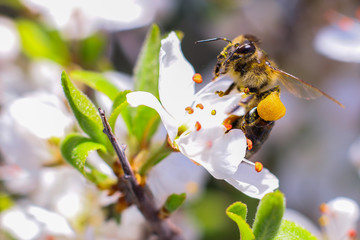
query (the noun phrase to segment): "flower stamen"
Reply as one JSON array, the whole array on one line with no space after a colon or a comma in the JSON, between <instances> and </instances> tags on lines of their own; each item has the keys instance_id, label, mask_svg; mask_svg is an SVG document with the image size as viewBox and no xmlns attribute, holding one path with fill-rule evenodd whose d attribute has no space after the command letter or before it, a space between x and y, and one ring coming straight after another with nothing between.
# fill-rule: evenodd
<instances>
[{"instance_id":1,"label":"flower stamen","mask_svg":"<svg viewBox=\"0 0 360 240\"><path fill-rule=\"evenodd\" d=\"M195 124L195 130L198 131L201 129L201 124L197 121Z\"/></svg>"},{"instance_id":2,"label":"flower stamen","mask_svg":"<svg viewBox=\"0 0 360 240\"><path fill-rule=\"evenodd\" d=\"M356 239L357 235L357 231L354 229L350 229L347 234L350 239Z\"/></svg>"},{"instance_id":3,"label":"flower stamen","mask_svg":"<svg viewBox=\"0 0 360 240\"><path fill-rule=\"evenodd\" d=\"M196 105L196 108L203 109L204 109L204 108L203 104L199 103Z\"/></svg>"},{"instance_id":4,"label":"flower stamen","mask_svg":"<svg viewBox=\"0 0 360 240\"><path fill-rule=\"evenodd\" d=\"M211 115L216 115L216 110L214 108L211 112Z\"/></svg>"},{"instance_id":5,"label":"flower stamen","mask_svg":"<svg viewBox=\"0 0 360 240\"><path fill-rule=\"evenodd\" d=\"M321 205L320 203L319 209L322 214L328 213L329 210L327 204L326 203L322 203Z\"/></svg>"},{"instance_id":6,"label":"flower stamen","mask_svg":"<svg viewBox=\"0 0 360 240\"><path fill-rule=\"evenodd\" d=\"M321 227L322 226L323 227L327 225L329 221L327 217L325 216L321 216L318 221Z\"/></svg>"},{"instance_id":7,"label":"flower stamen","mask_svg":"<svg viewBox=\"0 0 360 240\"><path fill-rule=\"evenodd\" d=\"M261 172L263 169L263 164L260 162L255 162L255 169L257 172Z\"/></svg>"},{"instance_id":8,"label":"flower stamen","mask_svg":"<svg viewBox=\"0 0 360 240\"><path fill-rule=\"evenodd\" d=\"M189 107L186 107L185 110L188 114L192 114L194 112L193 108Z\"/></svg>"},{"instance_id":9,"label":"flower stamen","mask_svg":"<svg viewBox=\"0 0 360 240\"><path fill-rule=\"evenodd\" d=\"M226 131L227 131L231 130L233 126L229 123L223 123L223 124L226 129Z\"/></svg>"},{"instance_id":10,"label":"flower stamen","mask_svg":"<svg viewBox=\"0 0 360 240\"><path fill-rule=\"evenodd\" d=\"M247 146L248 150L251 150L253 147L253 143L250 139L246 138Z\"/></svg>"},{"instance_id":11,"label":"flower stamen","mask_svg":"<svg viewBox=\"0 0 360 240\"><path fill-rule=\"evenodd\" d=\"M203 82L202 75L198 73L195 73L192 78L192 79L195 83L199 84Z\"/></svg>"},{"instance_id":12,"label":"flower stamen","mask_svg":"<svg viewBox=\"0 0 360 240\"><path fill-rule=\"evenodd\" d=\"M260 162L256 162L254 163L246 159L242 159L244 160L242 161L246 163L254 166L256 171L259 172L261 172L263 169L263 164Z\"/></svg>"}]
</instances>

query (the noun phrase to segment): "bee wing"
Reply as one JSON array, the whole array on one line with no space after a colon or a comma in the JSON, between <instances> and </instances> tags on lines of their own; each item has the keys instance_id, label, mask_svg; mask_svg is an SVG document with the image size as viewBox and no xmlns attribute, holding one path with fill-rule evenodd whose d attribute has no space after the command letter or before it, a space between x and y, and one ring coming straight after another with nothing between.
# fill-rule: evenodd
<instances>
[{"instance_id":1,"label":"bee wing","mask_svg":"<svg viewBox=\"0 0 360 240\"><path fill-rule=\"evenodd\" d=\"M276 68L272 68L275 72L279 73L279 79L282 84L294 95L300 98L309 99L314 99L321 96L324 96L331 100L343 108L344 108L344 105L326 93L306 82L292 75L281 70Z\"/></svg>"}]
</instances>

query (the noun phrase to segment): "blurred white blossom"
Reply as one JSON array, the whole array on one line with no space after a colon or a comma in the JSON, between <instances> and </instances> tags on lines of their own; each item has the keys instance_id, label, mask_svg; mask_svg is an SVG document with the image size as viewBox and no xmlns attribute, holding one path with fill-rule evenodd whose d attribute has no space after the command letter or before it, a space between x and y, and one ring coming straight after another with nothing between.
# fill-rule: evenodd
<instances>
[{"instance_id":1,"label":"blurred white blossom","mask_svg":"<svg viewBox=\"0 0 360 240\"><path fill-rule=\"evenodd\" d=\"M68 223L64 217L56 213L40 207L34 205L26 204L22 204L12 208L5 211L0 214L0 223L1 229L7 232L13 237L20 240L43 239L50 236L60 236L65 237L69 239L74 239L75 235L71 227Z\"/></svg>"},{"instance_id":2,"label":"blurred white blossom","mask_svg":"<svg viewBox=\"0 0 360 240\"><path fill-rule=\"evenodd\" d=\"M135 28L150 24L153 20L158 7L158 5L146 0L110 0L105 2L97 0L66 0L61 2L54 0L23 0L21 1L33 11L41 14L45 22L60 30L66 38L75 39L84 38L90 35L100 29L105 29L109 31L117 31Z\"/></svg>"},{"instance_id":3,"label":"blurred white blossom","mask_svg":"<svg viewBox=\"0 0 360 240\"><path fill-rule=\"evenodd\" d=\"M330 25L326 26L319 30L315 38L314 42L314 46L317 51L322 54L332 59L345 62L360 62L360 21L346 16L341 15L335 12L332 12L332 21L333 21Z\"/></svg>"},{"instance_id":4,"label":"blurred white blossom","mask_svg":"<svg viewBox=\"0 0 360 240\"><path fill-rule=\"evenodd\" d=\"M16 58L20 52L20 40L15 24L9 19L5 17L0 17L0 37L1 35L0 42L0 66L9 62L10 62Z\"/></svg>"},{"instance_id":5,"label":"blurred white blossom","mask_svg":"<svg viewBox=\"0 0 360 240\"><path fill-rule=\"evenodd\" d=\"M350 146L348 154L351 162L356 168L358 172L358 173L360 177L360 138L359 138Z\"/></svg>"},{"instance_id":6,"label":"blurred white blossom","mask_svg":"<svg viewBox=\"0 0 360 240\"><path fill-rule=\"evenodd\" d=\"M293 210L289 209L286 210L283 218L294 222L305 228L320 239L327 240L352 240L356 239L357 233L357 226L360 214L358 204L353 200L349 198L343 197L338 197L326 203L324 203L320 206L321 216L319 219L321 230L318 229L311 221L301 214Z\"/></svg>"}]
</instances>

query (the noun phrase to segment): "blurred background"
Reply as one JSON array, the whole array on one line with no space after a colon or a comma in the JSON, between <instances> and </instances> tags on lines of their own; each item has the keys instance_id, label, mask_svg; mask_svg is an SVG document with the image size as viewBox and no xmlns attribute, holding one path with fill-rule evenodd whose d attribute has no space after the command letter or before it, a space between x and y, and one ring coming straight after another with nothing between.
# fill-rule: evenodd
<instances>
[{"instance_id":1,"label":"blurred background","mask_svg":"<svg viewBox=\"0 0 360 240\"><path fill-rule=\"evenodd\" d=\"M173 30L181 30L184 34L182 45L184 55L199 73L208 81L212 78L212 72L216 57L227 43L221 41L194 45L197 40L217 37L234 38L240 34L250 33L261 39L263 48L281 69L302 79L324 91L345 105L343 109L324 97L309 101L297 98L283 88L282 100L287 109L285 117L277 121L271 135L260 151L253 157L252 161L260 161L279 178L281 191L285 194L288 208L297 210L317 224L320 214L318 210L319 205L338 196L349 197L360 203L360 36L360 3L355 0L335 0L321 1L299 0L224 0L162 0L94 1L76 0L72 1L20 0L0 0L0 113L1 117L0 150L0 189L2 199L24 199L36 185L23 175L36 166L28 159L37 158L41 143L23 146L24 137L13 137L23 131L16 128L16 135L11 129L19 114L15 107L8 108L15 101L41 90L63 98L60 83L61 70L82 69L103 72L111 71L118 74L131 76L144 39L151 23L158 24L163 34ZM192 218L199 239L238 239L238 228L225 214L225 208L234 201L242 201L248 205L249 211L248 221L252 221L258 201L247 197L224 182L210 179L204 187L203 193L185 205L182 212ZM36 162L37 166L51 166L51 162ZM26 179L26 186L17 182L17 178ZM22 126L27 125L22 119L18 124ZM64 119L63 129L69 125ZM89 97L95 95L88 90ZM2 200L3 208L7 201ZM51 152L56 152L56 145Z\"/></svg>"}]
</instances>

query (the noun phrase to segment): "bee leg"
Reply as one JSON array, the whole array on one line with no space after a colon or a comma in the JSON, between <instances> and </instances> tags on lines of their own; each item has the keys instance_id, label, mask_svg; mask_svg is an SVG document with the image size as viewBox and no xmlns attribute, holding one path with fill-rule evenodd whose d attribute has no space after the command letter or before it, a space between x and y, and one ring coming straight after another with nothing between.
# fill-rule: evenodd
<instances>
[{"instance_id":1,"label":"bee leg","mask_svg":"<svg viewBox=\"0 0 360 240\"><path fill-rule=\"evenodd\" d=\"M224 93L224 95L227 95L235 88L236 84L234 83L232 83Z\"/></svg>"},{"instance_id":2,"label":"bee leg","mask_svg":"<svg viewBox=\"0 0 360 240\"><path fill-rule=\"evenodd\" d=\"M215 66L214 71L214 78L211 80L213 81L218 77L219 77L221 73L220 74L220 70L222 63L219 61L218 61Z\"/></svg>"}]
</instances>

